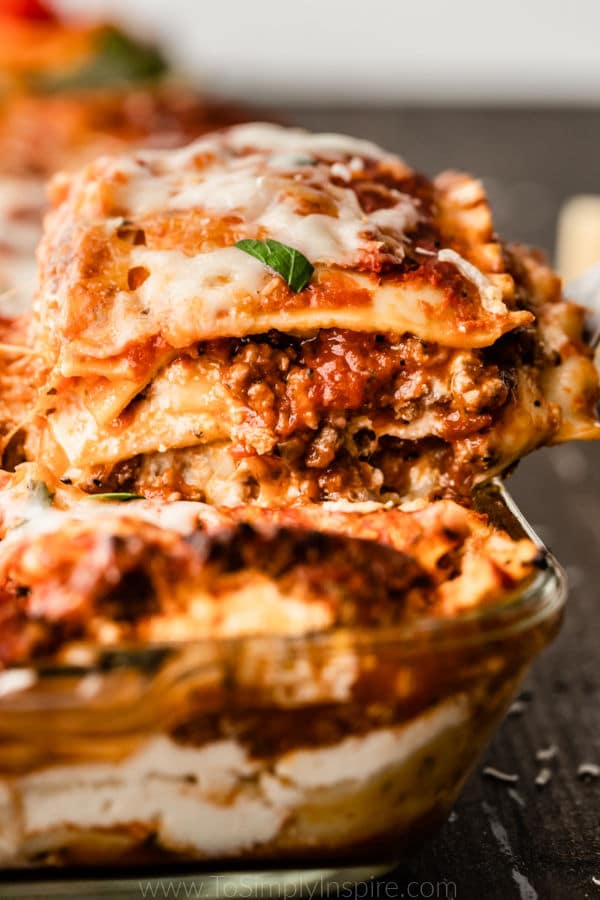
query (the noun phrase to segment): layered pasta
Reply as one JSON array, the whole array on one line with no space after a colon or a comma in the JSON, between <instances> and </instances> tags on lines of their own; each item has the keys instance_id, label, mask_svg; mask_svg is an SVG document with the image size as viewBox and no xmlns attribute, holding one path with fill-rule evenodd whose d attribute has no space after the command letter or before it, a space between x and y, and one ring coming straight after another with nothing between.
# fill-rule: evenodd
<instances>
[{"instance_id":1,"label":"layered pasta","mask_svg":"<svg viewBox=\"0 0 600 900\"><path fill-rule=\"evenodd\" d=\"M35 349L44 371L26 446L30 458L42 458L53 474L87 491L131 490L150 497L268 506L342 499L361 501L468 495L475 484L505 471L535 446L597 436L598 377L584 337L583 310L563 298L560 283L538 254L497 240L483 186L469 176L450 172L429 181L397 157L368 142L335 135L316 135L272 125L251 123L214 133L180 150L143 151L98 160L75 174L58 176L52 184L52 207L39 253L40 281L34 321Z\"/></svg>"},{"instance_id":2,"label":"layered pasta","mask_svg":"<svg viewBox=\"0 0 600 900\"><path fill-rule=\"evenodd\" d=\"M514 536L476 512L472 489L541 444L596 436L597 376L584 338L583 311L563 299L559 283L538 255L497 241L482 185L467 176L448 172L429 182L398 158L365 141L257 124L215 132L180 150L144 150L103 158L54 180L39 258L40 278L32 316L0 321L0 707L0 860L3 866L119 865L203 860L224 871L230 858L274 867L283 860L389 859L445 817L480 747L503 714L530 659L557 628L562 590L550 556L503 517Z\"/></svg>"},{"instance_id":3,"label":"layered pasta","mask_svg":"<svg viewBox=\"0 0 600 900\"><path fill-rule=\"evenodd\" d=\"M221 508L195 502L166 502L113 496L90 496L54 480L46 470L25 464L12 476L5 476L0 498L0 614L1 618L0 667L38 659L74 659L79 647L109 647L129 643L239 638L254 635L297 636L342 629L408 626L423 616L446 618L502 602L527 583L541 562L536 546L527 539L515 540L489 525L486 518L449 500L388 509L376 504L311 504L285 510L253 507Z\"/></svg>"}]
</instances>

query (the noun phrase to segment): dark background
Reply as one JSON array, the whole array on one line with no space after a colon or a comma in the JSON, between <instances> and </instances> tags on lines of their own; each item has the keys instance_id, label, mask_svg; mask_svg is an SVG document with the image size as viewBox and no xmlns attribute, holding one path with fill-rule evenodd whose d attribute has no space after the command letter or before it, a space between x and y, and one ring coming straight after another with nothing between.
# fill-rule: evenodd
<instances>
[{"instance_id":1,"label":"dark background","mask_svg":"<svg viewBox=\"0 0 600 900\"><path fill-rule=\"evenodd\" d=\"M600 779L586 782L577 777L577 766L585 761L600 764L600 466L600 446L575 444L536 453L522 462L508 484L521 509L567 570L571 588L565 623L556 643L539 658L523 688L524 713L507 718L478 770L471 779L447 826L411 865L389 879L399 886L394 896L408 896L408 882L421 882L423 888L411 885L412 896L445 897L444 888L435 882L454 882L457 900L572 900L600 897ZM465 169L483 178L489 193L498 231L505 237L543 247L549 254L553 254L557 215L564 200L576 193L600 193L600 111L581 109L464 110L445 107L420 109L297 107L280 111L280 118L316 130L339 131L369 138L402 155L411 164L431 175L445 168ZM480 773L486 764L520 776L515 785L494 782ZM536 762L535 751L553 744L559 751L549 764ZM552 768L552 780L544 787L535 787L534 778L543 764Z\"/></svg>"}]
</instances>

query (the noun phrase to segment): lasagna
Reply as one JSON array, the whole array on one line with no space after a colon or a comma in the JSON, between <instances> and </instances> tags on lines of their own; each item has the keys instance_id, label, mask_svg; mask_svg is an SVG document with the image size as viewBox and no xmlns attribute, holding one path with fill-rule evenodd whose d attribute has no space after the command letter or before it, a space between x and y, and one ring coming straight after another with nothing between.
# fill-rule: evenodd
<instances>
[{"instance_id":1,"label":"lasagna","mask_svg":"<svg viewBox=\"0 0 600 900\"><path fill-rule=\"evenodd\" d=\"M32 316L1 323L0 418L4 471L0 471L0 865L133 864L188 860L250 860L268 865L394 858L445 818L490 731L503 715L527 664L554 632L560 615L561 586L550 557L526 537L510 535L477 512L470 490L542 443L596 435L597 377L584 339L581 310L563 300L558 282L536 253L497 242L481 184L454 172L430 181L368 141L257 124L217 131L182 149L147 149L98 159L80 171L55 177L39 256L40 280Z\"/></svg>"},{"instance_id":2,"label":"lasagna","mask_svg":"<svg viewBox=\"0 0 600 900\"><path fill-rule=\"evenodd\" d=\"M354 858L388 861L444 818L491 727L503 714L527 661L548 639L549 627L535 601L515 603L540 578L547 559L529 539L513 539L482 516L449 500L398 507L338 502L277 509L216 507L190 501L161 501L114 494L89 496L56 480L44 469L27 463L2 479L0 514L0 857L1 866L134 864L196 859L276 861ZM53 728L39 727L45 716Z\"/></svg>"},{"instance_id":3,"label":"lasagna","mask_svg":"<svg viewBox=\"0 0 600 900\"><path fill-rule=\"evenodd\" d=\"M515 540L489 525L486 518L451 501L419 502L407 509L348 503L310 504L285 510L253 507L222 508L189 501L166 503L123 494L86 495L26 463L12 476L5 475L0 498L0 612L1 618L0 665L8 666L51 657L68 661L73 645L95 647L196 639L218 640L256 635L302 636L344 628L379 629L410 625L423 616L446 618L501 602L527 583L540 561L537 548L529 539Z\"/></svg>"},{"instance_id":4,"label":"lasagna","mask_svg":"<svg viewBox=\"0 0 600 900\"><path fill-rule=\"evenodd\" d=\"M44 460L53 475L92 493L127 489L150 497L269 506L330 500L375 501L414 497L468 497L473 485L505 471L535 446L597 436L598 377L584 336L583 311L563 298L559 281L538 254L497 240L483 186L469 176L448 171L430 181L393 155L364 140L251 123L216 132L178 150L147 150L98 160L76 173L57 176L52 185L52 206L39 252L40 280L34 319L35 349L44 373L28 430L27 457Z\"/></svg>"}]
</instances>

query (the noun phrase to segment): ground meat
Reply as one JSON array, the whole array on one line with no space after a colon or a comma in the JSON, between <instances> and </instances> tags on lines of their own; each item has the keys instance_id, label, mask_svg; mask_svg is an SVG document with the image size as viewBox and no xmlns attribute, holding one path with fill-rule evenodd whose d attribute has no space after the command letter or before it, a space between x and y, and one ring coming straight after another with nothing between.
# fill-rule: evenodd
<instances>
[{"instance_id":1,"label":"ground meat","mask_svg":"<svg viewBox=\"0 0 600 900\"><path fill-rule=\"evenodd\" d=\"M343 437L336 428L327 423L321 430L310 446L306 455L306 466L313 468L323 468L332 462L339 447L342 442Z\"/></svg>"},{"instance_id":2,"label":"ground meat","mask_svg":"<svg viewBox=\"0 0 600 900\"><path fill-rule=\"evenodd\" d=\"M300 436L307 465L321 468L329 464L341 442L339 435L346 425L349 415L383 416L404 425L416 420L430 407L440 412L439 436L452 441L490 426L492 414L508 400L511 377L510 371L504 371L493 361L486 361L481 351L458 351L422 341L411 335L385 335L361 333L337 329L324 329L307 338L295 338L275 332L237 340L222 340L202 344L198 351L218 363L225 384L236 399L246 407L246 419L239 432L258 424L274 436L271 444L289 448L291 436ZM245 449L264 452L252 444Z\"/></svg>"},{"instance_id":3,"label":"ground meat","mask_svg":"<svg viewBox=\"0 0 600 900\"><path fill-rule=\"evenodd\" d=\"M381 335L328 328L303 339L276 332L240 339L223 339L201 344L195 352L218 369L220 377L244 412L231 434L231 445L225 450L237 472L244 470L243 502L251 502L276 487L276 493L298 490L310 502L347 497L358 500L415 492L439 491L441 483L451 496L469 489L475 474L491 469L486 438L511 396L522 338L517 335L512 352L509 342L503 349L501 365L478 350L456 350L421 341L412 335ZM151 496L213 500L210 490L192 488L206 483L207 472L202 446L146 455L98 473L87 491L132 490ZM413 424L432 411L425 436L408 440L386 435L386 428ZM469 472L455 457L454 446L464 440L474 447ZM421 485L421 478L431 478L438 473L435 485ZM423 475L415 474L417 461L423 460Z\"/></svg>"}]
</instances>

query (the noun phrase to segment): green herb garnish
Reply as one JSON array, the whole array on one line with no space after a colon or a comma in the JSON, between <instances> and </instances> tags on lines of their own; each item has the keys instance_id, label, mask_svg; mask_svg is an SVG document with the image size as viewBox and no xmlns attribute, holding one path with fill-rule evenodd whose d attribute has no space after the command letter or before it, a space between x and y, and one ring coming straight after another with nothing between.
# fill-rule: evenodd
<instances>
[{"instance_id":1,"label":"green herb garnish","mask_svg":"<svg viewBox=\"0 0 600 900\"><path fill-rule=\"evenodd\" d=\"M127 502L134 500L144 499L143 496L135 493L119 492L109 492L107 493L91 494L89 499L106 501Z\"/></svg>"},{"instance_id":2,"label":"green herb garnish","mask_svg":"<svg viewBox=\"0 0 600 900\"><path fill-rule=\"evenodd\" d=\"M54 495L49 489L46 483L41 480L32 480L27 485L27 489L29 496L31 502L43 507L50 507L53 503Z\"/></svg>"},{"instance_id":3,"label":"green herb garnish","mask_svg":"<svg viewBox=\"0 0 600 900\"><path fill-rule=\"evenodd\" d=\"M282 277L295 292L300 292L305 288L315 269L305 256L295 249L271 239L263 240L245 239L237 242L236 247L259 260Z\"/></svg>"},{"instance_id":4,"label":"green herb garnish","mask_svg":"<svg viewBox=\"0 0 600 900\"><path fill-rule=\"evenodd\" d=\"M46 91L81 90L100 88L105 86L158 78L166 72L167 66L163 58L155 47L137 42L115 27L106 27L100 31L96 40L95 55L77 70L53 75L43 74L38 77L37 87Z\"/></svg>"}]
</instances>

